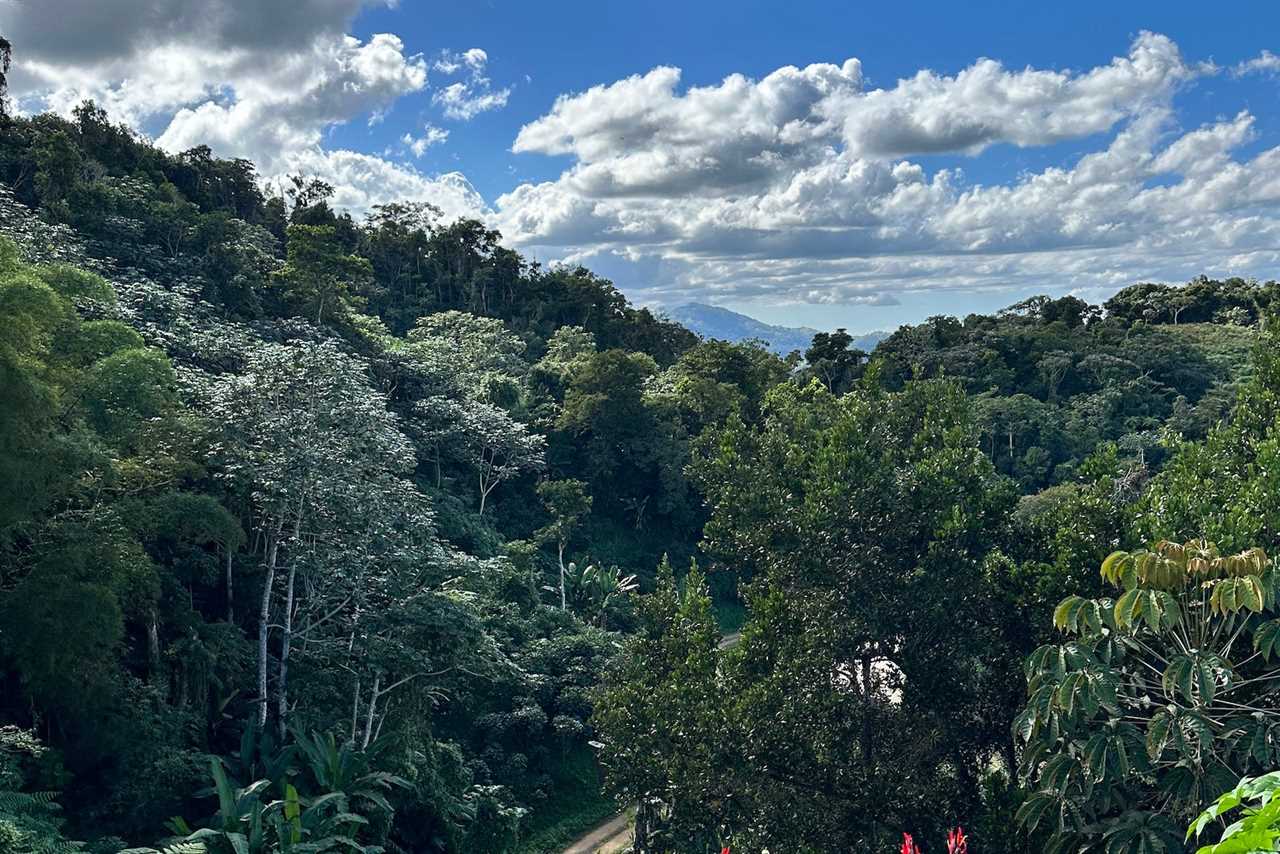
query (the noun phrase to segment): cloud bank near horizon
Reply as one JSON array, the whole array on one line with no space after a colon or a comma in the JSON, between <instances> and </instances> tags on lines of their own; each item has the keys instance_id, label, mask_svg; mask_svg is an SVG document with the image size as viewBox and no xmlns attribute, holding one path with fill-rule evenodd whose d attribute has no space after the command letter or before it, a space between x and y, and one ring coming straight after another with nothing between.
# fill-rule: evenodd
<instances>
[{"instance_id":1,"label":"cloud bank near horizon","mask_svg":"<svg viewBox=\"0 0 1280 854\"><path fill-rule=\"evenodd\" d=\"M462 173L425 174L413 165L428 147L448 145L449 131L429 122L404 137L399 151L360 151L326 145L331 129L348 123L377 121L414 96L454 123L509 106L513 87L492 82L484 49L413 53L396 34L349 35L363 0L308 0L282 7L240 0L161 4L129 0L109 13L92 0L51 0L37 5L0 0L0 25L19 50L10 88L21 110L66 112L87 96L173 152L205 143L220 155L252 158L267 181L301 171L336 185L336 202L359 215L377 203L403 199L430 201L450 215L479 217L540 258L601 264L641 301L887 305L908 294L1069 289L1097 295L1142 278L1177 280L1202 272L1264 275L1280 266L1280 147L1259 146L1258 117L1246 110L1191 128L1181 124L1177 96L1210 76L1225 85L1246 75L1280 76L1271 51L1226 68L1184 57L1177 44L1161 34L1142 32L1112 61L1087 69L1010 68L984 57L949 75L926 68L886 86L872 86L859 59L778 68L758 79L735 73L712 85L684 86L680 68L664 66L560 96L508 143L519 157L566 157L568 165L554 180L519 184L486 202ZM1019 150L1045 150L1052 164L986 184L968 179L964 166Z\"/></svg>"}]
</instances>

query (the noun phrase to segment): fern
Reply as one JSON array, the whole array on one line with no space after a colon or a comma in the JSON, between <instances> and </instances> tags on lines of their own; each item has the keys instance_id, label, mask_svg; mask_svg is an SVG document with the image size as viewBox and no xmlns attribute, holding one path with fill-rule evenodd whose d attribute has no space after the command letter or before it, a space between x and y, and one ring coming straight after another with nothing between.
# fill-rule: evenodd
<instances>
[{"instance_id":1,"label":"fern","mask_svg":"<svg viewBox=\"0 0 1280 854\"><path fill-rule=\"evenodd\" d=\"M21 792L10 790L0 790L0 828L11 839L6 840L17 850L29 854L72 854L83 850L83 843L66 839L62 836L59 815L60 809L54 792Z\"/></svg>"},{"instance_id":2,"label":"fern","mask_svg":"<svg viewBox=\"0 0 1280 854\"><path fill-rule=\"evenodd\" d=\"M206 854L207 849L203 842L182 840L172 843L161 848L152 848L142 847L122 850L117 854Z\"/></svg>"},{"instance_id":3,"label":"fern","mask_svg":"<svg viewBox=\"0 0 1280 854\"><path fill-rule=\"evenodd\" d=\"M21 792L6 790L0 790L0 816L7 813L15 816L23 814L44 813L58 811L58 806L56 802L57 792Z\"/></svg>"}]
</instances>

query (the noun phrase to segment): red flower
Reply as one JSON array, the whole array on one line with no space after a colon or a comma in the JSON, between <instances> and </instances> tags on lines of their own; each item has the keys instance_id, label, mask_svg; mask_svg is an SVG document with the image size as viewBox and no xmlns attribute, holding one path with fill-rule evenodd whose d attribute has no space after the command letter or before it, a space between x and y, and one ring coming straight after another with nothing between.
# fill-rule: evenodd
<instances>
[{"instance_id":1,"label":"red flower","mask_svg":"<svg viewBox=\"0 0 1280 854\"><path fill-rule=\"evenodd\" d=\"M722 848L721 854L730 854L730 846L726 846Z\"/></svg>"},{"instance_id":2,"label":"red flower","mask_svg":"<svg viewBox=\"0 0 1280 854\"><path fill-rule=\"evenodd\" d=\"M901 849L901 854L922 854L919 848L914 842L912 836L908 833L903 833L903 841Z\"/></svg>"},{"instance_id":3,"label":"red flower","mask_svg":"<svg viewBox=\"0 0 1280 854\"><path fill-rule=\"evenodd\" d=\"M948 854L968 854L967 840L962 827L958 827L953 830L948 831L947 838L947 846Z\"/></svg>"}]
</instances>

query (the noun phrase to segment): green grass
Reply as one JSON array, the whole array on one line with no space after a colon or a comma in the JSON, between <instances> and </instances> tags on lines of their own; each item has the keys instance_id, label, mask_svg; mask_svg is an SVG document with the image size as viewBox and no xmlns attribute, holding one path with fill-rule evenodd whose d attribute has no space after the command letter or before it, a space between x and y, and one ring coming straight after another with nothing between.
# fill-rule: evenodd
<instances>
[{"instance_id":1,"label":"green grass","mask_svg":"<svg viewBox=\"0 0 1280 854\"><path fill-rule=\"evenodd\" d=\"M589 747L581 747L568 754L554 776L556 785L553 796L529 815L521 843L513 854L551 854L560 850L577 837L614 815L618 810L617 805L602 793L598 767L593 753Z\"/></svg>"}]
</instances>

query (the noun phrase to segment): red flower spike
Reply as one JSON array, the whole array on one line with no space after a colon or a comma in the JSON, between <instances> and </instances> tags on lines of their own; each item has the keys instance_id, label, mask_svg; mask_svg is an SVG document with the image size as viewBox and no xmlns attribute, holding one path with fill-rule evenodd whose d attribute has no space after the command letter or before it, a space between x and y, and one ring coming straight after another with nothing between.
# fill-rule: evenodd
<instances>
[{"instance_id":1,"label":"red flower spike","mask_svg":"<svg viewBox=\"0 0 1280 854\"><path fill-rule=\"evenodd\" d=\"M920 850L909 833L903 832L903 841L901 849L901 854L921 854Z\"/></svg>"},{"instance_id":2,"label":"red flower spike","mask_svg":"<svg viewBox=\"0 0 1280 854\"><path fill-rule=\"evenodd\" d=\"M958 827L953 830L948 831L947 840L947 846L948 854L968 854L967 840L962 827Z\"/></svg>"},{"instance_id":3,"label":"red flower spike","mask_svg":"<svg viewBox=\"0 0 1280 854\"><path fill-rule=\"evenodd\" d=\"M721 854L731 854L729 845L722 848Z\"/></svg>"}]
</instances>

